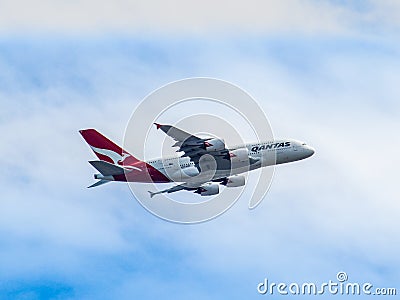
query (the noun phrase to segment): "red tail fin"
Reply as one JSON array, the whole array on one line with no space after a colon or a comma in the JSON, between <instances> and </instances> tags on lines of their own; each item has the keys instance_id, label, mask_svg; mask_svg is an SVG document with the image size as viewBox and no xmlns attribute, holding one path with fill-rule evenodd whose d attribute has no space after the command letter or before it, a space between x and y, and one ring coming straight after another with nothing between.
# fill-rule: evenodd
<instances>
[{"instance_id":1,"label":"red tail fin","mask_svg":"<svg viewBox=\"0 0 400 300\"><path fill-rule=\"evenodd\" d=\"M140 161L119 146L114 143L110 140L94 129L79 130L80 133L99 159L113 164L124 165L128 165L133 164Z\"/></svg>"}]
</instances>

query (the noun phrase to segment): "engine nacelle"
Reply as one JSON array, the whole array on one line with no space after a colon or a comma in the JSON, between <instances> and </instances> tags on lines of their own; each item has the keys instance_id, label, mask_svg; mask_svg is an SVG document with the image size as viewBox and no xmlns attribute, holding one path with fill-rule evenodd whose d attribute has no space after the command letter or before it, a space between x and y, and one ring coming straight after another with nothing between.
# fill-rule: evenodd
<instances>
[{"instance_id":1,"label":"engine nacelle","mask_svg":"<svg viewBox=\"0 0 400 300\"><path fill-rule=\"evenodd\" d=\"M225 186L230 187L237 187L244 186L245 184L245 176L241 175L236 175L238 176L233 176L227 177L225 183L226 181Z\"/></svg>"},{"instance_id":2,"label":"engine nacelle","mask_svg":"<svg viewBox=\"0 0 400 300\"><path fill-rule=\"evenodd\" d=\"M223 139L214 138L214 139L209 140L205 142L204 141L204 145L207 151L219 151L224 149L225 147L225 143Z\"/></svg>"},{"instance_id":3,"label":"engine nacelle","mask_svg":"<svg viewBox=\"0 0 400 300\"><path fill-rule=\"evenodd\" d=\"M241 148L234 150L230 151L230 158L232 163L241 162L248 162L249 160L249 156L248 149L246 148Z\"/></svg>"},{"instance_id":4,"label":"engine nacelle","mask_svg":"<svg viewBox=\"0 0 400 300\"><path fill-rule=\"evenodd\" d=\"M219 193L219 184L217 183L206 183L202 185L194 192L199 194L202 196L208 196L215 195Z\"/></svg>"}]
</instances>

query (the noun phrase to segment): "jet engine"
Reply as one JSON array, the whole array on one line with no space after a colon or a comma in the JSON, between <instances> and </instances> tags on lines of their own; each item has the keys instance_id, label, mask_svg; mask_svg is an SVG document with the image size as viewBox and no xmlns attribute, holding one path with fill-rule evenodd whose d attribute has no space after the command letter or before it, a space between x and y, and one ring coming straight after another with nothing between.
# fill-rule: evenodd
<instances>
[{"instance_id":1,"label":"jet engine","mask_svg":"<svg viewBox=\"0 0 400 300\"><path fill-rule=\"evenodd\" d=\"M237 187L244 186L245 184L245 176L241 175L237 175L235 176L230 176L225 179L222 183L223 184L228 187Z\"/></svg>"},{"instance_id":2,"label":"jet engine","mask_svg":"<svg viewBox=\"0 0 400 300\"><path fill-rule=\"evenodd\" d=\"M205 149L208 151L219 151L224 149L225 147L225 143L223 139L213 138L215 139L211 139L205 142L204 143Z\"/></svg>"},{"instance_id":3,"label":"jet engine","mask_svg":"<svg viewBox=\"0 0 400 300\"><path fill-rule=\"evenodd\" d=\"M249 160L248 149L246 148L241 148L234 150L230 151L230 158L232 163L243 162L248 162Z\"/></svg>"},{"instance_id":4,"label":"jet engine","mask_svg":"<svg viewBox=\"0 0 400 300\"><path fill-rule=\"evenodd\" d=\"M194 192L199 194L202 196L208 196L215 195L219 193L219 184L217 183L206 183L202 185Z\"/></svg>"}]
</instances>

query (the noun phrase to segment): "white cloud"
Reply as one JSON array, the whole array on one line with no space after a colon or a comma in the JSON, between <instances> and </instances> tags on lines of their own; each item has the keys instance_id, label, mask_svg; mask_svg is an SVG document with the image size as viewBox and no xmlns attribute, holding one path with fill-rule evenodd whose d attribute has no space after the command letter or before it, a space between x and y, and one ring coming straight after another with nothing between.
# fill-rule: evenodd
<instances>
[{"instance_id":1,"label":"white cloud","mask_svg":"<svg viewBox=\"0 0 400 300\"><path fill-rule=\"evenodd\" d=\"M306 33L351 33L358 30L359 26L367 24L375 25L379 22L391 27L399 25L397 15L400 7L393 1L375 1L364 5L372 8L366 11L355 11L349 6L336 4L330 1L321 1L299 0L292 1L272 0L268 1L252 0L244 2L226 1L186 1L182 0L166 1L153 0L147 1L134 1L122 0L101 2L92 0L70 1L31 1L18 0L14 1L1 1L0 6L0 28L3 33L12 32L53 32L92 33L114 32L137 33L144 35L155 33L163 33L185 35L195 33L215 34L219 32L226 33L272 33L277 34L288 31Z\"/></svg>"}]
</instances>

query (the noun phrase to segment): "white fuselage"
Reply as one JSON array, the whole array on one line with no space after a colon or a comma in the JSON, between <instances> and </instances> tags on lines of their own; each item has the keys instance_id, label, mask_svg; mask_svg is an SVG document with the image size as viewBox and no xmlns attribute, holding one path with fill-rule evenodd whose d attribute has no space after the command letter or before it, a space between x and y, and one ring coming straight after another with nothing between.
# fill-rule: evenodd
<instances>
[{"instance_id":1,"label":"white fuselage","mask_svg":"<svg viewBox=\"0 0 400 300\"><path fill-rule=\"evenodd\" d=\"M211 180L215 180L242 173L259 168L278 164L287 163L304 159L314 154L314 149L303 142L287 139L258 143L254 143L233 147L229 149L231 163L229 168L223 168L217 167L214 160L206 160L203 164L200 159L200 163L201 173L189 157L174 157L162 159L157 159L146 162L167 177L172 181L179 182L205 182Z\"/></svg>"}]
</instances>

